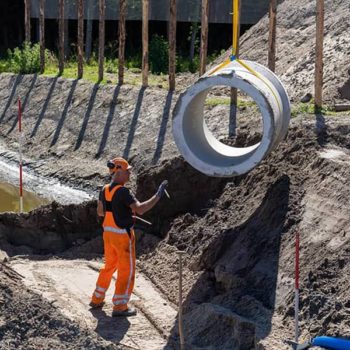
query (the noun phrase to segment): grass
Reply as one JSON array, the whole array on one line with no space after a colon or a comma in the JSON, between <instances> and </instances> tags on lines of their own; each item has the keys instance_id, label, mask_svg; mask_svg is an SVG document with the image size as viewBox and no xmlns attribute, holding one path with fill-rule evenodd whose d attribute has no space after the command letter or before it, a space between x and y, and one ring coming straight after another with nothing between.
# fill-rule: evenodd
<instances>
[{"instance_id":1,"label":"grass","mask_svg":"<svg viewBox=\"0 0 350 350\"><path fill-rule=\"evenodd\" d=\"M335 116L340 115L336 112L335 112L333 107L326 105L324 105L321 109L317 109L315 106L313 101L312 101L308 103L299 103L292 105L291 112L291 117L294 118L300 115L311 114L317 114L319 113L325 115L331 116Z\"/></svg>"},{"instance_id":2,"label":"grass","mask_svg":"<svg viewBox=\"0 0 350 350\"><path fill-rule=\"evenodd\" d=\"M104 68L104 78L99 84L117 84L118 80L118 63L115 59L114 61L106 61ZM94 83L98 83L98 65L97 61L91 61L90 65L85 62L83 70L83 76L82 80ZM142 82L142 75L140 69L130 68L124 70L124 83L136 86L141 86ZM156 75L149 72L149 86L156 86L164 89L168 89L168 75ZM64 70L62 77L69 79L76 79L78 71L77 68L77 63L73 61L65 62ZM58 76L58 63L49 61L45 65L45 70L43 76L53 77ZM8 61L4 59L0 59L0 72L10 72L7 68Z\"/></svg>"},{"instance_id":3,"label":"grass","mask_svg":"<svg viewBox=\"0 0 350 350\"><path fill-rule=\"evenodd\" d=\"M99 84L117 84L118 80L118 62L114 60L112 61L106 61L104 68L104 78ZM98 82L98 61L92 61L89 64L85 63L83 70L83 80L93 83ZM129 68L131 69L125 69L124 74L124 83L137 86L142 84L142 75L139 69ZM168 88L168 75L157 75L149 73L149 86L157 86L166 89ZM65 62L65 65L62 77L70 79L77 79L77 63L73 61ZM57 64L48 62L46 65L43 75L51 77L58 75L58 69Z\"/></svg>"},{"instance_id":4,"label":"grass","mask_svg":"<svg viewBox=\"0 0 350 350\"><path fill-rule=\"evenodd\" d=\"M208 106L213 107L221 105L226 105L230 106L231 102L230 98L228 97L216 97L212 98L207 98L205 102L205 105ZM257 107L256 103L253 101L249 101L241 99L238 99L238 108L251 107Z\"/></svg>"}]
</instances>

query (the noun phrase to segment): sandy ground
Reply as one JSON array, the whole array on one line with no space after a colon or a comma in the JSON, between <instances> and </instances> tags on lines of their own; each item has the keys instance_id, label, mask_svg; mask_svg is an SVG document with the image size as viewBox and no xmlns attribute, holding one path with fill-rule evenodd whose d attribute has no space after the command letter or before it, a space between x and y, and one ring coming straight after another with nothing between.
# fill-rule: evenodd
<instances>
[{"instance_id":1,"label":"sandy ground","mask_svg":"<svg viewBox=\"0 0 350 350\"><path fill-rule=\"evenodd\" d=\"M106 297L107 303L102 310L90 310L88 305L97 277L98 263L88 262L81 260L64 260L56 259L41 261L22 259L13 259L10 266L25 277L23 281L26 286L46 299L55 307L59 309L66 317L78 323L84 328L93 329L106 340L132 348L149 350L166 349L166 342L165 338L174 324L176 317L176 311L154 288L148 280L140 274L137 274L135 290L130 303L137 304L139 311L137 317L111 319L112 306L111 301L113 293L113 287L109 289ZM140 311L145 307L148 311L151 321ZM154 322L160 329L161 333L153 326Z\"/></svg>"}]
</instances>

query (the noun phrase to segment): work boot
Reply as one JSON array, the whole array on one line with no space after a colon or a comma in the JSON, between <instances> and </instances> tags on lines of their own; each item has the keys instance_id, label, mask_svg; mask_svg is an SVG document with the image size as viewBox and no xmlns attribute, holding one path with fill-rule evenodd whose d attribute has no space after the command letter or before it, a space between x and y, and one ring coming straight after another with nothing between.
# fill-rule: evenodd
<instances>
[{"instance_id":1,"label":"work boot","mask_svg":"<svg viewBox=\"0 0 350 350\"><path fill-rule=\"evenodd\" d=\"M112 315L112 317L124 317L135 316L137 314L137 310L133 308L128 307L126 310L113 310Z\"/></svg>"},{"instance_id":2,"label":"work boot","mask_svg":"<svg viewBox=\"0 0 350 350\"><path fill-rule=\"evenodd\" d=\"M93 309L102 308L105 303L104 301L103 301L99 303L95 303L91 301L89 304L89 306Z\"/></svg>"}]
</instances>

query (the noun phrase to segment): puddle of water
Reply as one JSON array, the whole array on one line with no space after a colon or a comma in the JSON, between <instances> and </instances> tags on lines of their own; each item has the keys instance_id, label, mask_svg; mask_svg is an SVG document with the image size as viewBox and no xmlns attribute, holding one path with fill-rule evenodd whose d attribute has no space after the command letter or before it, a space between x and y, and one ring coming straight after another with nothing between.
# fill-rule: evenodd
<instances>
[{"instance_id":1,"label":"puddle of water","mask_svg":"<svg viewBox=\"0 0 350 350\"><path fill-rule=\"evenodd\" d=\"M19 190L17 187L7 183L0 182L0 212L10 211L19 212ZM33 193L23 190L23 211L27 212L40 206L48 203L48 200L39 197Z\"/></svg>"},{"instance_id":2,"label":"puddle of water","mask_svg":"<svg viewBox=\"0 0 350 350\"><path fill-rule=\"evenodd\" d=\"M93 196L85 192L62 184L58 181L39 177L24 168L23 176L24 188L32 193L36 193L38 198L46 198L47 202L55 201L61 204L72 204L70 203L78 204L93 198ZM0 155L0 183L18 184L19 180L18 168L18 164L3 160ZM18 196L18 189L15 195L15 201ZM0 197L2 203L2 193ZM0 146L0 154L1 152L1 144Z\"/></svg>"}]
</instances>

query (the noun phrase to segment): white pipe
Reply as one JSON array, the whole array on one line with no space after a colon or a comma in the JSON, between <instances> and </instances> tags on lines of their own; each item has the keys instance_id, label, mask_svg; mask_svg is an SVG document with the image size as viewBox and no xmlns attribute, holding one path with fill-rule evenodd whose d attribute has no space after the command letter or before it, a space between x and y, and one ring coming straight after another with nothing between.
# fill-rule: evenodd
<instances>
[{"instance_id":1,"label":"white pipe","mask_svg":"<svg viewBox=\"0 0 350 350\"><path fill-rule=\"evenodd\" d=\"M288 96L282 84L275 74L267 68L257 63L249 61L244 61L256 74L248 70L235 60L215 72L215 68L203 76L180 97L175 107L173 115L173 135L178 148L183 157L196 169L209 176L226 177L236 176L246 173L256 166L273 150L286 135L290 119L290 104ZM250 96L259 107L263 120L263 133L261 142L252 146L239 148L226 145L217 140L208 128L204 120L204 108L206 96L213 87L223 86L240 89Z\"/></svg>"}]
</instances>

